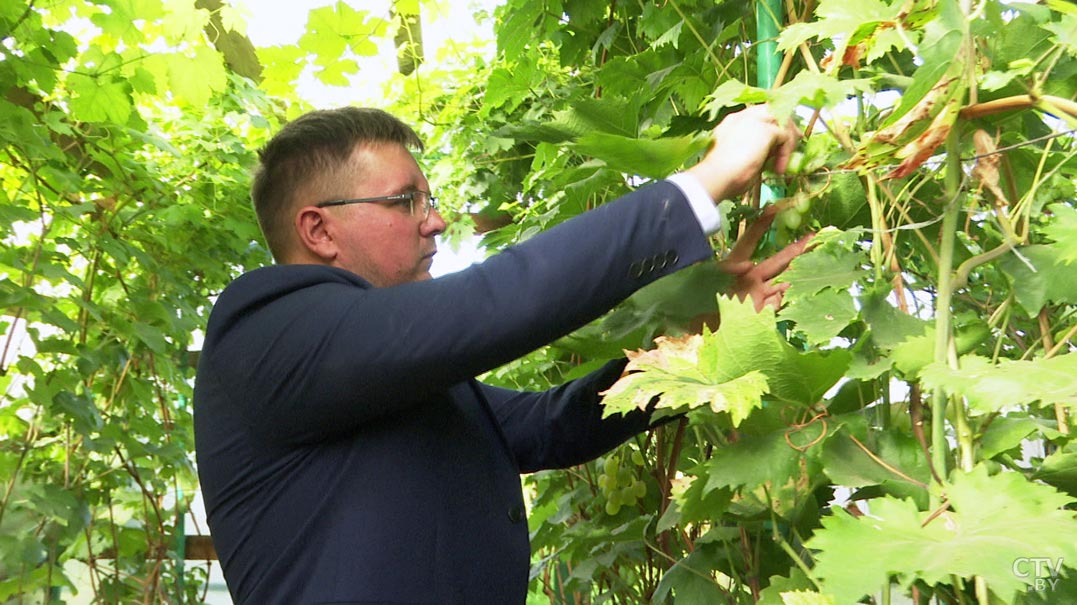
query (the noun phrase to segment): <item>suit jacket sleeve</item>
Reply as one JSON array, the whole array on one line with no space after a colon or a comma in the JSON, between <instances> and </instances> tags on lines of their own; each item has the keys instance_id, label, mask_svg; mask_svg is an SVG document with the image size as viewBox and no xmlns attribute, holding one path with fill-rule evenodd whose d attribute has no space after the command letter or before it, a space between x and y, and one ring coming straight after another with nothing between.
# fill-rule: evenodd
<instances>
[{"instance_id":1,"label":"suit jacket sleeve","mask_svg":"<svg viewBox=\"0 0 1077 605\"><path fill-rule=\"evenodd\" d=\"M599 393L613 384L622 373L626 360L620 359L609 363L589 375L544 392L523 392L481 385L522 473L555 468L565 468L592 460L612 449L630 437L648 428L652 414L640 410L604 418Z\"/></svg>"},{"instance_id":2,"label":"suit jacket sleeve","mask_svg":"<svg viewBox=\"0 0 1077 605\"><path fill-rule=\"evenodd\" d=\"M198 380L226 383L245 400L237 403L253 433L273 444L315 443L418 404L460 382L508 362L597 318L637 289L661 277L712 255L710 244L679 188L661 181L559 225L466 270L437 279L387 288L373 288L348 272L330 267L293 265L262 268L239 278L220 296L209 321Z\"/></svg>"}]
</instances>

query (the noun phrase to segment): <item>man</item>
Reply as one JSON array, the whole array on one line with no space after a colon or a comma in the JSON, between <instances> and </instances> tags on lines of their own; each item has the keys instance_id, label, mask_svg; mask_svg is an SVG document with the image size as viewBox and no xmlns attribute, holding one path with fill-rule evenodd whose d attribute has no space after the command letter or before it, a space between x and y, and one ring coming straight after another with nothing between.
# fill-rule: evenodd
<instances>
[{"instance_id":1,"label":"man","mask_svg":"<svg viewBox=\"0 0 1077 605\"><path fill-rule=\"evenodd\" d=\"M715 131L715 146L695 168L583 214L466 270L431 281L429 272L437 235L446 227L411 150L422 148L414 131L382 111L354 108L312 112L287 125L264 149L251 193L262 229L278 264L242 275L220 295L209 322L195 387L195 423L198 465L212 534L233 599L240 604L358 603L523 604L526 594L530 550L519 473L574 465L597 457L649 425L645 412L602 420L598 394L617 379L625 362L613 362L594 374L544 393L522 393L483 385L473 378L588 323L648 282L714 255L706 233L719 225L713 201L743 193L769 158L781 172L796 141L796 133L759 106L726 118ZM799 243L760 265L733 263L743 294L775 305L782 291L768 282L803 248Z\"/></svg>"}]
</instances>

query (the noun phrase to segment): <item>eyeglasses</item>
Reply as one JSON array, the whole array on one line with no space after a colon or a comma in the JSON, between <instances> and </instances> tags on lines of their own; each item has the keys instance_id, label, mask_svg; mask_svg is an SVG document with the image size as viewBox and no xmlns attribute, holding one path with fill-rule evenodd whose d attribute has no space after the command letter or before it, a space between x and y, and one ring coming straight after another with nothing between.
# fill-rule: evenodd
<instances>
[{"instance_id":1,"label":"eyeglasses","mask_svg":"<svg viewBox=\"0 0 1077 605\"><path fill-rule=\"evenodd\" d=\"M437 209L437 198L427 191L417 190L395 195L361 198L331 200L315 204L315 207L321 208L359 203L382 202L390 202L401 203L405 201L409 202L409 211L412 216L419 216L423 221L428 218L432 209Z\"/></svg>"}]
</instances>

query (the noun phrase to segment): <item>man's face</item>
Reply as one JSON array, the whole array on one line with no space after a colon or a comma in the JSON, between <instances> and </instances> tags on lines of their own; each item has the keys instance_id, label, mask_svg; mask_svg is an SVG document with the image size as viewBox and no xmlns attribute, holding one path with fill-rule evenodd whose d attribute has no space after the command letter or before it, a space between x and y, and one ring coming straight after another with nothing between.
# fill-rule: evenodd
<instances>
[{"instance_id":1,"label":"man's face","mask_svg":"<svg viewBox=\"0 0 1077 605\"><path fill-rule=\"evenodd\" d=\"M326 228L335 240L337 253L331 264L355 272L377 287L386 287L431 278L430 269L436 249L435 236L445 230L445 222L434 208L424 220L419 207L412 216L409 201L391 202L386 201L351 204L326 208ZM430 186L410 152L399 144L377 144L357 146L352 158L352 168L348 171L353 183L345 189L349 197L358 198L397 195L419 190L430 192Z\"/></svg>"}]
</instances>

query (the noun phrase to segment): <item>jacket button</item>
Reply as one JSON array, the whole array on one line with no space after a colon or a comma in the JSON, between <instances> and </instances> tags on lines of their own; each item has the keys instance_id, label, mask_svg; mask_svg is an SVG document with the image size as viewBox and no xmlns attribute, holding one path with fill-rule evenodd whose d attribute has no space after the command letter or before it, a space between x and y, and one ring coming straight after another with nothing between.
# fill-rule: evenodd
<instances>
[{"instance_id":1,"label":"jacket button","mask_svg":"<svg viewBox=\"0 0 1077 605\"><path fill-rule=\"evenodd\" d=\"M667 266L671 266L676 264L680 260L678 255L675 251L671 250L666 252L666 260Z\"/></svg>"},{"instance_id":2,"label":"jacket button","mask_svg":"<svg viewBox=\"0 0 1077 605\"><path fill-rule=\"evenodd\" d=\"M634 279L640 278L643 274L643 267L641 262L637 261L631 264L629 268L629 276Z\"/></svg>"},{"instance_id":3,"label":"jacket button","mask_svg":"<svg viewBox=\"0 0 1077 605\"><path fill-rule=\"evenodd\" d=\"M508 512L508 516L511 523L520 523L526 519L526 515L525 511L523 507L519 505L511 506Z\"/></svg>"}]
</instances>

